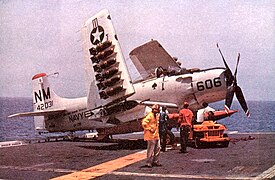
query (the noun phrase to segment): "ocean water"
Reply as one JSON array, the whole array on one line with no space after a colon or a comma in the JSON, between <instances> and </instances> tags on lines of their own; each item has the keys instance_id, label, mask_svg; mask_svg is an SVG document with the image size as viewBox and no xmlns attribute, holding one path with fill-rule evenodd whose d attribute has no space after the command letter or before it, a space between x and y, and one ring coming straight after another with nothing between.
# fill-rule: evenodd
<instances>
[{"instance_id":1,"label":"ocean water","mask_svg":"<svg viewBox=\"0 0 275 180\"><path fill-rule=\"evenodd\" d=\"M26 112L33 111L32 104L32 99L30 98L5 98L1 97L0 100L0 109L1 107L0 114L0 141L18 140L31 139L38 135L35 130L34 125L33 117L24 117L8 118L9 115L20 112Z\"/></svg>"},{"instance_id":2,"label":"ocean water","mask_svg":"<svg viewBox=\"0 0 275 180\"><path fill-rule=\"evenodd\" d=\"M231 109L235 109L239 111L230 117L223 119L217 122L224 124L227 127L229 131L248 132L275 132L275 101L248 101L247 103L250 110L250 116L248 119L237 101L234 101L231 107ZM223 109L224 103L225 102L218 102L220 103L215 103L213 107L216 109Z\"/></svg>"},{"instance_id":3,"label":"ocean water","mask_svg":"<svg viewBox=\"0 0 275 180\"><path fill-rule=\"evenodd\" d=\"M32 139L36 138L41 137L34 129L33 117L24 117L8 118L9 115L20 112L27 112L32 111L32 98L5 98L1 97L0 100L0 141L21 140ZM239 105L237 101L233 101L231 109L236 109L240 111L236 113L229 117L221 120L218 122L223 124L227 127L229 131L248 132L275 132L275 101L249 101L247 102L250 109L251 118L247 118ZM210 106L216 109L223 109L223 102L217 102L219 103L210 104Z\"/></svg>"}]
</instances>

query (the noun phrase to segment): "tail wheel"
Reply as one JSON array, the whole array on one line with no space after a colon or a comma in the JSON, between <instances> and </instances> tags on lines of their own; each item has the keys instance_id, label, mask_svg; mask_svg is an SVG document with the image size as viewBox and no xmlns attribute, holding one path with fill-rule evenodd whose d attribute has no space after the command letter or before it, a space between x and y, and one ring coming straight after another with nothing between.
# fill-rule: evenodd
<instances>
[{"instance_id":1,"label":"tail wheel","mask_svg":"<svg viewBox=\"0 0 275 180\"><path fill-rule=\"evenodd\" d=\"M171 145L175 143L175 135L169 130L167 130L166 140L166 144Z\"/></svg>"}]
</instances>

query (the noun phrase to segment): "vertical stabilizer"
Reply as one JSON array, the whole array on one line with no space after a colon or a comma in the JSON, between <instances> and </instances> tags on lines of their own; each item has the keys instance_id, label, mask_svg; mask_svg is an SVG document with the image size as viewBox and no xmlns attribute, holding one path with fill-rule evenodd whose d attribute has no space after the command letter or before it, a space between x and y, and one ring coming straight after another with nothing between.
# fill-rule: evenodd
<instances>
[{"instance_id":1,"label":"vertical stabilizer","mask_svg":"<svg viewBox=\"0 0 275 180\"><path fill-rule=\"evenodd\" d=\"M102 106L118 101L125 99L130 96L134 94L134 89L127 69L126 64L119 45L118 39L112 24L111 19L109 12L106 9L101 11L94 16L87 20L81 30L82 34L83 41L84 59L85 57L84 63L85 67L89 93L88 94L88 108L94 108Z\"/></svg>"},{"instance_id":2,"label":"vertical stabilizer","mask_svg":"<svg viewBox=\"0 0 275 180\"><path fill-rule=\"evenodd\" d=\"M33 105L34 111L38 111L49 110L56 108L58 108L57 106L59 103L60 97L56 95L54 91L52 90L48 81L48 77L47 74L43 73L39 73L41 74L37 74L32 78L33 90Z\"/></svg>"},{"instance_id":3,"label":"vertical stabilizer","mask_svg":"<svg viewBox=\"0 0 275 180\"><path fill-rule=\"evenodd\" d=\"M34 111L42 111L56 109L59 103L60 99L54 92L51 88L49 83L47 74L43 73L39 73L41 74L37 74L32 78L33 92L33 107ZM34 121L35 129L38 130L45 130L45 117L43 116L34 116Z\"/></svg>"}]
</instances>

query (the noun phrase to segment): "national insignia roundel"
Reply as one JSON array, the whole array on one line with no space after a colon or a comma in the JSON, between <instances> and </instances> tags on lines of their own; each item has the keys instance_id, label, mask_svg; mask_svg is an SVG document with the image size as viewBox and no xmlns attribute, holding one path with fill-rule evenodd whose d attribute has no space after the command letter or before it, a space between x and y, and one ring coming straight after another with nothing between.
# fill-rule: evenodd
<instances>
[{"instance_id":1,"label":"national insignia roundel","mask_svg":"<svg viewBox=\"0 0 275 180\"><path fill-rule=\"evenodd\" d=\"M93 45L96 45L103 41L104 37L104 28L102 26L98 26L94 28L93 29L91 32L90 36L90 40Z\"/></svg>"}]
</instances>

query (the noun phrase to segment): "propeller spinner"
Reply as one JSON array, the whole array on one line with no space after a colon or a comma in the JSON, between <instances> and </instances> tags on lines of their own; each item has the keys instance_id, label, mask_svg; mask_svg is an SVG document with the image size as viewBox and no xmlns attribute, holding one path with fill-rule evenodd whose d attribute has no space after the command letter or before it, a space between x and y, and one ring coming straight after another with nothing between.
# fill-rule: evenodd
<instances>
[{"instance_id":1,"label":"propeller spinner","mask_svg":"<svg viewBox=\"0 0 275 180\"><path fill-rule=\"evenodd\" d=\"M225 75L227 87L228 87L226 95L225 104L225 108L226 112L228 112L231 106L234 95L235 93L236 95L236 97L242 108L246 114L247 117L251 116L245 99L241 88L238 86L237 81L237 71L239 63L240 57L240 53L238 53L237 63L236 66L235 71L233 76L232 72L227 64L225 59L217 43L217 48L218 48L221 55L226 68L225 71Z\"/></svg>"}]
</instances>

